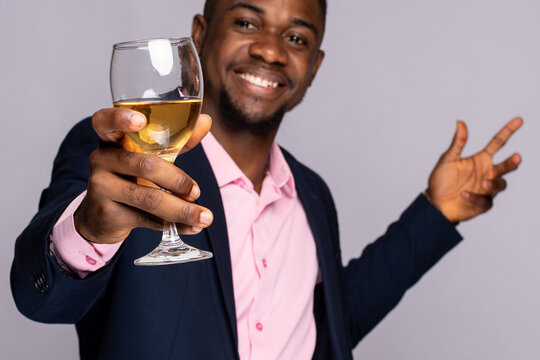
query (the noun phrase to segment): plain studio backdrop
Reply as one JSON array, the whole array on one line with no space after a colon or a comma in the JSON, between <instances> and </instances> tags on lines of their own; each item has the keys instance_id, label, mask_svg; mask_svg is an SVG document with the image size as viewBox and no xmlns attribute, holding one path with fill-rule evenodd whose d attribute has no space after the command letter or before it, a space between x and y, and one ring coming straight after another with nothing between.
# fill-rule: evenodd
<instances>
[{"instance_id":1,"label":"plain studio backdrop","mask_svg":"<svg viewBox=\"0 0 540 360\"><path fill-rule=\"evenodd\" d=\"M540 249L538 224L540 193L540 152L537 145L540 132L540 2L536 0L363 0L357 1L329 0L327 28L323 48L327 54L316 80L302 103L285 118L278 141L324 177L333 191L338 209L344 262L360 254L365 245L374 240L426 186L431 169L452 138L457 118L469 125L469 141L464 152L468 155L481 149L506 121L519 114L526 124L496 156L498 162L518 150L525 160L517 173L508 176L508 189L497 197L492 211L457 227L466 239L444 258L407 293L399 305L354 350L357 359L539 359L540 305ZM3 359L75 359L78 355L76 335L73 325L49 325L32 322L17 312L8 286L15 239L36 212L41 190L48 185L54 156L63 137L74 124L100 108L111 106L108 76L112 43L140 38L190 35L192 14L202 11L204 0L179 0L15 1L3 0L0 4L0 98L2 102L1 215L3 238L1 245L0 337Z\"/></svg>"}]
</instances>

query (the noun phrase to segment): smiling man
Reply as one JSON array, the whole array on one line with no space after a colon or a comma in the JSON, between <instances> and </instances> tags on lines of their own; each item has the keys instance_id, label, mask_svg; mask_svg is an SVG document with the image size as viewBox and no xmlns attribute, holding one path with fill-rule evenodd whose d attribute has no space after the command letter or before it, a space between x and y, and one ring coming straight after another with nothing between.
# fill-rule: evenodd
<instances>
[{"instance_id":1,"label":"smiling man","mask_svg":"<svg viewBox=\"0 0 540 360\"><path fill-rule=\"evenodd\" d=\"M206 3L205 16L196 15L193 25L193 38L199 50L205 77L205 99L202 112L209 114L214 120L212 133L254 185L255 189L259 191L264 174L269 152L284 114L300 102L315 76L324 56L320 48L324 28L326 5L324 1L281 1L239 2L214 1Z\"/></svg>"},{"instance_id":2,"label":"smiling man","mask_svg":"<svg viewBox=\"0 0 540 360\"><path fill-rule=\"evenodd\" d=\"M154 156L127 152L117 146L125 132L141 130L147 122L143 115L123 108L103 109L74 127L61 145L50 186L42 194L39 212L18 239L11 275L12 290L19 311L35 321L76 324L82 359L352 359L352 348L397 304L407 290L461 239L454 226L490 209L493 197L507 186L502 176L516 169L522 158L517 154L494 166L492 157L522 124L521 118L512 119L479 153L467 158L460 158L468 136L465 124L459 121L453 141L434 168L426 189L382 236L366 248L361 256L342 266L336 211L329 191L322 179L274 143L283 115L300 103L325 57L320 48L325 26L326 2L322 0L208 0L203 15L195 15L192 31L205 74L204 112L212 117L212 131L198 144L210 129L210 117L201 115L185 152L176 162L183 170ZM182 234L192 235L187 242L201 249L213 251L214 259L173 266L135 267L132 260L154 248L160 236L162 219L179 223ZM145 178L176 195L134 183L133 177Z\"/></svg>"}]
</instances>

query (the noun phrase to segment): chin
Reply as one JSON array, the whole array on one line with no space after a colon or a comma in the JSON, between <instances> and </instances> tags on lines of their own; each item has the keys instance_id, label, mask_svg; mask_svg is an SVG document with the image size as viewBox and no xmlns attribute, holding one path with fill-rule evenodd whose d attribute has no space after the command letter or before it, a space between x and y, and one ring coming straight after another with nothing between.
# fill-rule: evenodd
<instances>
[{"instance_id":1,"label":"chin","mask_svg":"<svg viewBox=\"0 0 540 360\"><path fill-rule=\"evenodd\" d=\"M268 134L277 131L285 112L285 106L279 107L260 107L261 103L258 101L243 105L232 99L227 91L222 91L220 97L219 107L225 123L230 129L238 131L246 131L255 134Z\"/></svg>"}]
</instances>

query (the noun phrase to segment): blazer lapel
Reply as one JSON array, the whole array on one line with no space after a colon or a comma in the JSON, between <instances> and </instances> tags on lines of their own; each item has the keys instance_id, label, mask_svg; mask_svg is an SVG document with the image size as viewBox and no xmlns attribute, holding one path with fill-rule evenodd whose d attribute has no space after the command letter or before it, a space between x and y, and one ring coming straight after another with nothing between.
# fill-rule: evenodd
<instances>
[{"instance_id":1,"label":"blazer lapel","mask_svg":"<svg viewBox=\"0 0 540 360\"><path fill-rule=\"evenodd\" d=\"M316 244L319 267L321 272L323 289L330 338L335 359L351 359L349 340L350 336L347 331L348 323L344 309L345 305L339 272L341 267L339 249L334 247L332 238L338 236L330 227L328 219L333 214L327 209L334 204L329 203L329 199L324 198L320 182L315 180L313 175L309 174L305 168L296 161L289 153L282 149L295 180L297 193L302 204Z\"/></svg>"},{"instance_id":2,"label":"blazer lapel","mask_svg":"<svg viewBox=\"0 0 540 360\"><path fill-rule=\"evenodd\" d=\"M197 203L208 208L213 212L214 218L213 224L201 232L202 236L207 236L210 244L210 250L212 251L214 258L206 261L214 261L229 322L231 332L234 339L235 347L238 348L237 328L231 263L228 236L225 215L219 188L210 164L201 145L199 145L186 153L178 157L175 164L197 182L201 190L201 194Z\"/></svg>"}]
</instances>

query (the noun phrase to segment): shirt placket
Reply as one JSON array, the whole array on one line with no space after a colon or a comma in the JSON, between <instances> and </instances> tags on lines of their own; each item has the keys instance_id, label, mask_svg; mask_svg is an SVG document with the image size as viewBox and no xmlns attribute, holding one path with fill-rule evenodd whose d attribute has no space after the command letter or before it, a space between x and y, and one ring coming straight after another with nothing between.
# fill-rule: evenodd
<instances>
[{"instance_id":1,"label":"shirt placket","mask_svg":"<svg viewBox=\"0 0 540 360\"><path fill-rule=\"evenodd\" d=\"M253 263L258 276L257 289L249 317L249 324L251 336L252 350L251 355L252 359L257 359L262 358L262 354L257 353L258 349L263 352L266 347L271 346L271 339L268 333L271 309L272 305L271 300L272 289L274 285L274 281L270 267L271 265L267 257L269 245L274 241L273 237L278 236L274 231L271 235L268 231L262 219L263 214L272 204L280 199L282 195L273 182L269 180L263 185L263 190L259 199L257 215L251 229L253 252Z\"/></svg>"}]
</instances>

